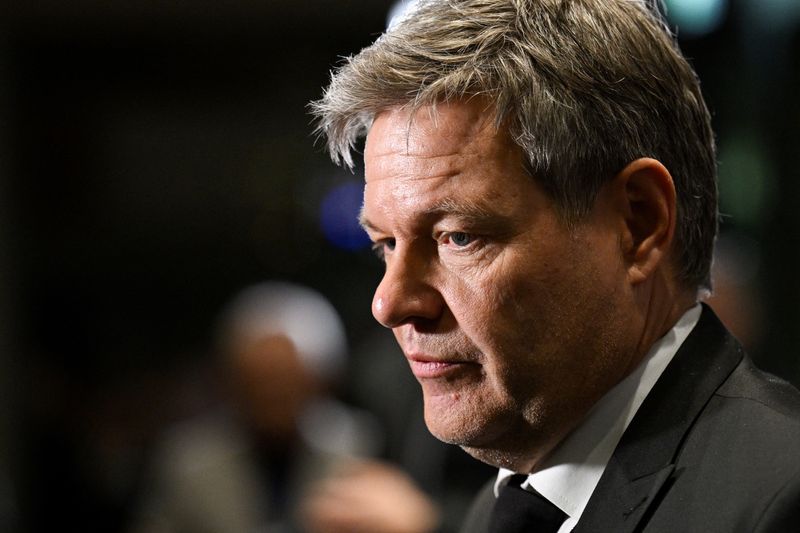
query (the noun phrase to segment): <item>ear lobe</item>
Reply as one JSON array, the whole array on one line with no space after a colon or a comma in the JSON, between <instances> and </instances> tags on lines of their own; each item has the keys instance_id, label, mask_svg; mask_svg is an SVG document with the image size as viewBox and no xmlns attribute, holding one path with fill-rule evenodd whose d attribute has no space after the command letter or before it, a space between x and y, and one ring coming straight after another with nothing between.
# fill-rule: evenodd
<instances>
[{"instance_id":1,"label":"ear lobe","mask_svg":"<svg viewBox=\"0 0 800 533\"><path fill-rule=\"evenodd\" d=\"M625 217L622 243L627 265L629 280L634 285L647 280L661 263L672 244L676 221L676 192L671 174L659 161L649 158L641 158L630 163L613 179L621 196Z\"/></svg>"}]
</instances>

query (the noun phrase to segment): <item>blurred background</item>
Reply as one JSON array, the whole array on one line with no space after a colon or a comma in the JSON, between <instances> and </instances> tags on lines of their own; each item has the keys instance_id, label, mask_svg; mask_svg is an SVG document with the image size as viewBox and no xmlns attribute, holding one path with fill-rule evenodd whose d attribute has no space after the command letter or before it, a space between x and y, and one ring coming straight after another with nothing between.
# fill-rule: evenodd
<instances>
[{"instance_id":1,"label":"blurred background","mask_svg":"<svg viewBox=\"0 0 800 533\"><path fill-rule=\"evenodd\" d=\"M267 279L283 279L311 287L326 297L341 315L351 351L345 382L336 392L341 400L372 413L380 426L390 426L383 404L410 405L405 424L418 424L415 387L368 379L382 371L402 382L407 373L389 338L370 318L370 299L381 272L354 220L361 201L361 175L335 168L313 137L306 103L320 97L331 68L375 39L386 26L391 0L234 0L229 1L45 0L37 2L3 2L0 11L0 410L0 531L46 531L70 525L84 531L125 531L135 510L153 450L165 428L208 407L214 400L213 361L215 322L221 308L241 287ZM762 367L800 385L800 283L794 276L800 269L800 167L795 160L800 145L800 4L798 0L672 0L665 2L682 47L700 75L718 136L723 219L713 302ZM378 455L394 460L410 452L385 446ZM376 368L387 357L401 366Z\"/></svg>"}]
</instances>

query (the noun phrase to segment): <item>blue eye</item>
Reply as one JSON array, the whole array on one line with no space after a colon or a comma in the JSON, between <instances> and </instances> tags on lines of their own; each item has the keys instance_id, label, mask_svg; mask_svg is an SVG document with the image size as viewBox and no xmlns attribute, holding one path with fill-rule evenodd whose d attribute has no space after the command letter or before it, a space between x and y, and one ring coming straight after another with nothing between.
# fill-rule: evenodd
<instances>
[{"instance_id":1,"label":"blue eye","mask_svg":"<svg viewBox=\"0 0 800 533\"><path fill-rule=\"evenodd\" d=\"M394 251L396 244L396 239L386 239L375 243L372 246L372 250L375 254L380 260L385 260L386 251Z\"/></svg>"},{"instance_id":2,"label":"blue eye","mask_svg":"<svg viewBox=\"0 0 800 533\"><path fill-rule=\"evenodd\" d=\"M449 239L455 246L460 247L464 247L470 244L473 240L473 236L467 233L461 232L455 232L449 235Z\"/></svg>"}]
</instances>

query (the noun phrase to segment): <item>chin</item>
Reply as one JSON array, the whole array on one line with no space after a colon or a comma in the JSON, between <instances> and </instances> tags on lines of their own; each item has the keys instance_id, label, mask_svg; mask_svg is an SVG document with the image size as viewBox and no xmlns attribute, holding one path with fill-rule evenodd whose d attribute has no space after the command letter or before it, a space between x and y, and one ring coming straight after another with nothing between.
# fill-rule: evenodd
<instances>
[{"instance_id":1,"label":"chin","mask_svg":"<svg viewBox=\"0 0 800 533\"><path fill-rule=\"evenodd\" d=\"M486 428L486 422L479 417L471 416L462 417L457 414L452 412L446 413L442 416L426 406L425 411L425 422L431 434L438 439L444 442L464 447L468 446L481 445L485 438Z\"/></svg>"},{"instance_id":2,"label":"chin","mask_svg":"<svg viewBox=\"0 0 800 533\"><path fill-rule=\"evenodd\" d=\"M458 446L477 460L496 467L508 468L517 472L531 472L536 464L549 450L549 439L543 439L544 431L531 427L530 423L517 419L506 411L461 412L455 409L439 410L430 407L426 401L425 412L425 420L429 430L436 438L444 442Z\"/></svg>"},{"instance_id":3,"label":"chin","mask_svg":"<svg viewBox=\"0 0 800 533\"><path fill-rule=\"evenodd\" d=\"M522 453L518 451L495 449L497 448L488 448L468 446L460 446L465 452L477 460L492 466L499 468L504 468L521 473L533 471L536 460L530 453Z\"/></svg>"},{"instance_id":4,"label":"chin","mask_svg":"<svg viewBox=\"0 0 800 533\"><path fill-rule=\"evenodd\" d=\"M465 412L452 405L447 408L434 402L425 402L425 422L432 435L443 442L460 446L465 449L470 448L482 449L495 447L509 432L510 425L507 417L500 413L494 413L487 411L478 414L472 410Z\"/></svg>"}]
</instances>

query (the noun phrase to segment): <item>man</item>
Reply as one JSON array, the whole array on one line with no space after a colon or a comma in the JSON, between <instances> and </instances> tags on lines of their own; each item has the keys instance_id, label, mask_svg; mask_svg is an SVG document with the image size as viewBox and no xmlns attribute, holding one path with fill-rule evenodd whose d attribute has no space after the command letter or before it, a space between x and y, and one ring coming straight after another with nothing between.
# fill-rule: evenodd
<instances>
[{"instance_id":1,"label":"man","mask_svg":"<svg viewBox=\"0 0 800 533\"><path fill-rule=\"evenodd\" d=\"M641 0L426 0L373 44L343 65L314 109L334 160L353 166L350 148L366 133L363 223L387 269L372 301L375 319L392 329L423 389L426 423L434 435L501 469L497 479L478 497L464 531L695 531L784 531L796 526L800 511L800 395L793 387L756 371L741 348L699 298L710 290L709 272L717 224L715 150L709 118L695 75L652 7ZM543 507L548 517L515 517L519 508Z\"/></svg>"}]
</instances>

